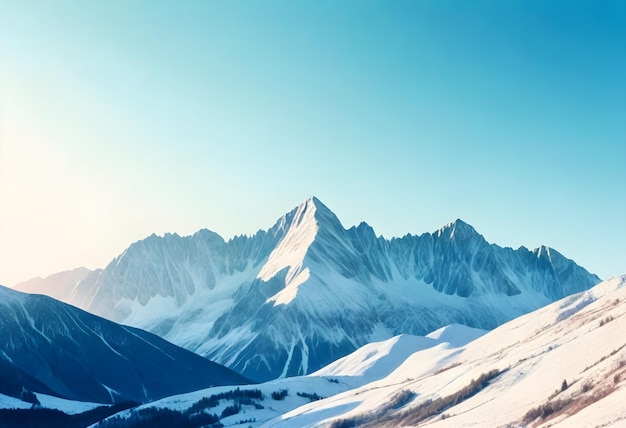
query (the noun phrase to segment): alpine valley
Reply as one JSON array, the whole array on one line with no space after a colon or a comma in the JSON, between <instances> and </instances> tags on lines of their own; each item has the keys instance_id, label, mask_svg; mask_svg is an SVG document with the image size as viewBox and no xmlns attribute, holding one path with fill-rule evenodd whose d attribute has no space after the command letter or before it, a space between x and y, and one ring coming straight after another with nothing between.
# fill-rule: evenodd
<instances>
[{"instance_id":1,"label":"alpine valley","mask_svg":"<svg viewBox=\"0 0 626 428\"><path fill-rule=\"evenodd\" d=\"M477 329L489 330L568 295L586 290L598 283L600 279L553 249L544 246L531 250L522 247L513 249L489 243L471 226L458 219L435 232L389 239L378 236L366 222L346 230L332 211L314 196L279 219L275 225L252 236L238 236L226 241L214 232L203 230L185 238L172 233L161 237L154 235L133 244L106 267L95 271L78 270L20 284L15 289L51 295L84 310L116 322L143 329L238 372L247 378L261 382L311 373L371 342L387 340L400 334L421 336L450 324L460 324Z\"/></svg>"}]
</instances>

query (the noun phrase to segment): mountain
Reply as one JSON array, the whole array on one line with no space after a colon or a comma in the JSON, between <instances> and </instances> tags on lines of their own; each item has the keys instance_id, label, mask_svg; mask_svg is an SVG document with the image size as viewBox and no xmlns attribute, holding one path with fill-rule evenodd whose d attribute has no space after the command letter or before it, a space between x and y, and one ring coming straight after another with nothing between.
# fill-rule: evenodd
<instances>
[{"instance_id":1,"label":"mountain","mask_svg":"<svg viewBox=\"0 0 626 428\"><path fill-rule=\"evenodd\" d=\"M246 379L228 369L144 331L119 325L45 296L26 294L0 286L0 394L21 398L30 391L68 399L101 403L110 403L128 400L144 402L175 394L217 385L247 383Z\"/></svg>"},{"instance_id":2,"label":"mountain","mask_svg":"<svg viewBox=\"0 0 626 428\"><path fill-rule=\"evenodd\" d=\"M25 293L38 294L44 294L62 301L68 301L72 299L72 292L78 283L93 271L91 271L83 266L72 270L60 272L49 276L45 278L37 277L16 285L12 288Z\"/></svg>"},{"instance_id":3,"label":"mountain","mask_svg":"<svg viewBox=\"0 0 626 428\"><path fill-rule=\"evenodd\" d=\"M435 428L473 426L506 427L585 427L626 426L626 339L623 334L626 327L626 275L608 280L588 290L566 298L509 322L459 348L442 346L434 346L418 351L398 364L388 376L365 385L328 398L303 405L260 425L274 428L289 427L367 427L426 426Z\"/></svg>"},{"instance_id":4,"label":"mountain","mask_svg":"<svg viewBox=\"0 0 626 428\"><path fill-rule=\"evenodd\" d=\"M399 334L422 335L446 325L458 323L481 329L491 329L515 317L538 308L564 296L589 288L599 282L598 278L551 248L542 246L534 250L504 248L488 242L471 226L459 219L434 232L389 239L378 236L366 222L346 230L332 211L316 198L310 198L280 219L268 230L226 241L214 232L203 230L185 238L172 233L161 237L154 235L133 244L102 270L94 271L75 284L66 301L105 318L148 330L258 381L310 373L372 341L388 339Z\"/></svg>"}]
</instances>

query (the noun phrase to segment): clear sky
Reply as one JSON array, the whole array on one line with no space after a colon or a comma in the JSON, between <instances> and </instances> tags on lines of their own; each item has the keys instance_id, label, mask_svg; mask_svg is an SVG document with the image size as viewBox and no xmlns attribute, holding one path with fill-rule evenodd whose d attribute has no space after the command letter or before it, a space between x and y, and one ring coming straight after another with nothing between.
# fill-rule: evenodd
<instances>
[{"instance_id":1,"label":"clear sky","mask_svg":"<svg viewBox=\"0 0 626 428\"><path fill-rule=\"evenodd\" d=\"M603 278L626 273L626 1L495 0L342 1L61 1L0 0L0 282L6 285L80 266L103 267L133 242L153 233L175 232L185 236L206 227L227 238L268 228L282 215L312 195L318 196L348 227L364 220L385 237L433 231L458 217L471 224L491 242L510 247L550 245Z\"/></svg>"}]
</instances>

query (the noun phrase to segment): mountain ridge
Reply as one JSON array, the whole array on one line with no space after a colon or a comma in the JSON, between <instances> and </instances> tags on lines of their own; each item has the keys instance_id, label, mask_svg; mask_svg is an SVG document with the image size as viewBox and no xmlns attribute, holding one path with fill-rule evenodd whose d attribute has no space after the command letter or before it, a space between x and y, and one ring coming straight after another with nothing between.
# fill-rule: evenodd
<instances>
[{"instance_id":1,"label":"mountain ridge","mask_svg":"<svg viewBox=\"0 0 626 428\"><path fill-rule=\"evenodd\" d=\"M470 225L458 219L433 232L388 239L378 236L365 221L347 230L330 209L315 197L311 197L278 219L272 227L249 236L237 236L226 241L217 234L204 229L186 237L170 234L160 237L154 235L133 244L101 271L89 274L76 285L69 303L110 319L145 329L258 380L309 373L373 340L384 340L401 333L421 335L448 324L459 323L486 330L564 296L591 287L600 279L554 250L501 247L490 243Z\"/></svg>"}]
</instances>

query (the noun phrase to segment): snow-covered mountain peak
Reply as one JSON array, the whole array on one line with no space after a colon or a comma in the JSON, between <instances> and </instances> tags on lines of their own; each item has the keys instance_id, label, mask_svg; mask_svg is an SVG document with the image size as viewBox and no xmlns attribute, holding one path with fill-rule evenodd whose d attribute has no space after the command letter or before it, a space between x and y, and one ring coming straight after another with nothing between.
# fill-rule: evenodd
<instances>
[{"instance_id":1,"label":"snow-covered mountain peak","mask_svg":"<svg viewBox=\"0 0 626 428\"><path fill-rule=\"evenodd\" d=\"M368 240L376 239L376 234L373 228L369 224L365 222L361 222L358 226L353 226L348 230L351 232L355 232L363 239L370 239Z\"/></svg>"},{"instance_id":2,"label":"snow-covered mountain peak","mask_svg":"<svg viewBox=\"0 0 626 428\"><path fill-rule=\"evenodd\" d=\"M312 196L300 205L296 210L303 210L313 213L313 217L316 223L322 227L328 226L334 228L341 225L340 221L334 213L323 203L316 197Z\"/></svg>"},{"instance_id":3,"label":"snow-covered mountain peak","mask_svg":"<svg viewBox=\"0 0 626 428\"><path fill-rule=\"evenodd\" d=\"M460 219L456 219L456 220L448 224L443 227L437 232L438 236L450 239L451 240L467 240L476 237L482 237L472 226Z\"/></svg>"},{"instance_id":4,"label":"snow-covered mountain peak","mask_svg":"<svg viewBox=\"0 0 626 428\"><path fill-rule=\"evenodd\" d=\"M310 198L280 219L278 223L278 227L284 230L284 235L279 243L271 253L263 267L261 269L257 277L264 281L268 281L275 276L285 268L289 268L288 277L294 278L302 266L303 261L306 254L317 235L319 228L317 217L319 212L317 205L314 198Z\"/></svg>"},{"instance_id":5,"label":"snow-covered mountain peak","mask_svg":"<svg viewBox=\"0 0 626 428\"><path fill-rule=\"evenodd\" d=\"M562 258L563 256L555 250L549 247L544 245L540 245L539 247L534 249L533 252L537 257L538 258L544 258L551 262L552 262L554 258L559 259L557 258Z\"/></svg>"},{"instance_id":6,"label":"snow-covered mountain peak","mask_svg":"<svg viewBox=\"0 0 626 428\"><path fill-rule=\"evenodd\" d=\"M311 197L280 218L270 230L280 234L281 230L284 234L293 228L313 227L316 226L336 228L339 224L341 227L341 223L334 213L316 197Z\"/></svg>"},{"instance_id":7,"label":"snow-covered mountain peak","mask_svg":"<svg viewBox=\"0 0 626 428\"><path fill-rule=\"evenodd\" d=\"M207 242L213 242L224 243L224 239L218 234L217 233L205 228L199 230L192 235L195 238L201 239Z\"/></svg>"},{"instance_id":8,"label":"snow-covered mountain peak","mask_svg":"<svg viewBox=\"0 0 626 428\"><path fill-rule=\"evenodd\" d=\"M327 242L327 237L320 238L320 234L336 238L346 233L337 216L317 198L311 197L280 219L274 227L282 230L284 234L276 248L272 251L257 277L262 280L267 281L274 277L284 269L288 267L287 276L287 287L293 281L300 283L308 279L308 275L299 275L304 269L304 260L314 242L320 239Z\"/></svg>"}]
</instances>

